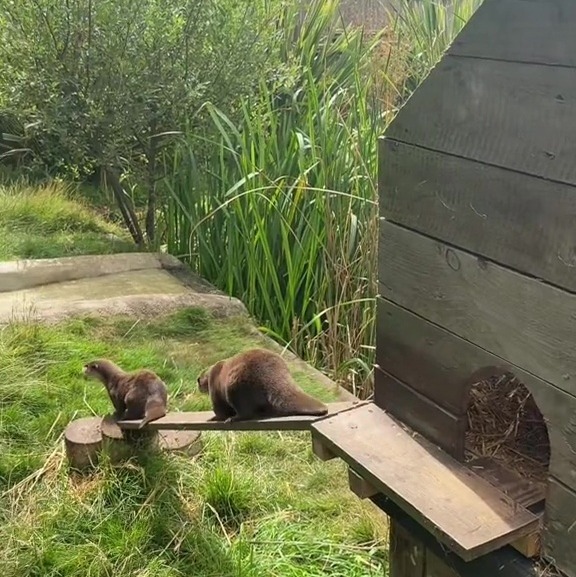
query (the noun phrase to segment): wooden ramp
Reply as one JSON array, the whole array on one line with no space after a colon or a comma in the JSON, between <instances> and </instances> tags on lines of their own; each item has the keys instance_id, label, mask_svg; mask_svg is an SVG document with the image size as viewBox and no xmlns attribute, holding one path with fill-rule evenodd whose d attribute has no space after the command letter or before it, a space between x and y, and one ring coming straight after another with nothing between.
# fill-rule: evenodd
<instances>
[{"instance_id":1,"label":"wooden ramp","mask_svg":"<svg viewBox=\"0 0 576 577\"><path fill-rule=\"evenodd\" d=\"M371 402L313 423L311 428L314 443L333 455L341 458L379 493L384 494L462 558L468 561L500 548L537 529L539 518L428 441L406 429L385 412Z\"/></svg>"},{"instance_id":2,"label":"wooden ramp","mask_svg":"<svg viewBox=\"0 0 576 577\"><path fill-rule=\"evenodd\" d=\"M151 422L143 428L149 430L176 430L199 431L270 431L281 430L285 431L310 430L311 425L318 420L327 417L308 416L297 416L240 421L229 423L208 420L215 416L211 410L203 412L170 412L164 417ZM360 401L327 403L329 411L327 416L335 415L343 411L349 410L365 404ZM117 422L121 429L137 429L140 421L127 420Z\"/></svg>"}]
</instances>

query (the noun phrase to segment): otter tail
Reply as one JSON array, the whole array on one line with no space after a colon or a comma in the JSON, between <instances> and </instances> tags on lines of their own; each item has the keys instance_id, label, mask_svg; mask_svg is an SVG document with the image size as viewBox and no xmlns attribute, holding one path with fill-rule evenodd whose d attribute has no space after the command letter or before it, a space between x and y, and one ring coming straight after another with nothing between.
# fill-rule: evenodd
<instances>
[{"instance_id":1,"label":"otter tail","mask_svg":"<svg viewBox=\"0 0 576 577\"><path fill-rule=\"evenodd\" d=\"M147 402L145 411L145 415L139 424L138 429L142 428L147 424L152 421L164 417L166 414L166 408L164 403L159 400L153 399Z\"/></svg>"},{"instance_id":2,"label":"otter tail","mask_svg":"<svg viewBox=\"0 0 576 577\"><path fill-rule=\"evenodd\" d=\"M297 391L297 393L291 400L290 405L285 408L290 415L323 416L328 413L328 407L322 402L303 391Z\"/></svg>"}]
</instances>

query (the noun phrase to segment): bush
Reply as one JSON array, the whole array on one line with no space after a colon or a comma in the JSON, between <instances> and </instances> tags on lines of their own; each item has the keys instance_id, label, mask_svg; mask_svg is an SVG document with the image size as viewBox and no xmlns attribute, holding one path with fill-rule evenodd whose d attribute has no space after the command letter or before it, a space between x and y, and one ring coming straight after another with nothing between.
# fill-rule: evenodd
<instances>
[{"instance_id":1,"label":"bush","mask_svg":"<svg viewBox=\"0 0 576 577\"><path fill-rule=\"evenodd\" d=\"M10 0L0 0L0 106L13 129L18 118L20 129L20 148L28 148L33 154L35 166L46 172L75 179L84 179L102 170L115 189L118 202L136 241L144 241L134 214L118 178L131 176L146 189L146 230L150 240L154 237L159 154L170 138L171 133L187 122L197 131L203 122L197 113L202 103L209 100L231 111L242 96L251 92L262 69L269 59L267 36L271 30L266 20L268 2L248 0L84 0L22 0L16 3Z\"/></svg>"}]
</instances>

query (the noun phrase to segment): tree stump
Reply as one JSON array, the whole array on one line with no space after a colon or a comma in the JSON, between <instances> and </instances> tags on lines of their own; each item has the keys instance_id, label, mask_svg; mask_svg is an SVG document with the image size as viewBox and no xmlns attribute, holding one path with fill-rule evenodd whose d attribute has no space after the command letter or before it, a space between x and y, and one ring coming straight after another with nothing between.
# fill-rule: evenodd
<instances>
[{"instance_id":1,"label":"tree stump","mask_svg":"<svg viewBox=\"0 0 576 577\"><path fill-rule=\"evenodd\" d=\"M98 417L88 417L72 421L66 428L64 434L66 453L70 466L75 469L82 470L96 465L98 461L98 457L102 447L102 436L100 425L102 419Z\"/></svg>"},{"instance_id":2,"label":"tree stump","mask_svg":"<svg viewBox=\"0 0 576 577\"><path fill-rule=\"evenodd\" d=\"M157 431L145 430L123 430L117 424L112 415L108 415L101 420L101 428L103 441L102 450L106 452L112 464L119 463L132 457L135 452L143 450L154 451L158 450L159 446L159 436Z\"/></svg>"},{"instance_id":3,"label":"tree stump","mask_svg":"<svg viewBox=\"0 0 576 577\"><path fill-rule=\"evenodd\" d=\"M172 452L181 453L190 457L194 456L200 453L202 449L202 444L201 433L198 431L159 430L159 445L161 449Z\"/></svg>"},{"instance_id":4,"label":"tree stump","mask_svg":"<svg viewBox=\"0 0 576 577\"><path fill-rule=\"evenodd\" d=\"M66 453L70 465L73 469L84 470L97 465L101 454L105 453L113 464L117 464L132 457L138 451L154 451L161 450L182 453L188 456L195 456L202 450L201 435L200 431L176 431L168 430L156 431L147 429L137 430L122 430L110 414L103 418L97 417L84 418L71 422L67 427L64 435L65 439Z\"/></svg>"}]
</instances>

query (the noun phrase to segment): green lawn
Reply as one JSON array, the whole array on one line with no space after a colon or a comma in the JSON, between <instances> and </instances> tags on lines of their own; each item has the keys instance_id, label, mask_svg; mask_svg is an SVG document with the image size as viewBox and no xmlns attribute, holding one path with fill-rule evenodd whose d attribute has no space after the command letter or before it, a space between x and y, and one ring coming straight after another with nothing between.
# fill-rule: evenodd
<instances>
[{"instance_id":1,"label":"green lawn","mask_svg":"<svg viewBox=\"0 0 576 577\"><path fill-rule=\"evenodd\" d=\"M18 258L48 258L86 254L103 254L134 251L135 247L122 228L110 223L73 197L72 191L66 186L55 183L41 188L18 185L8 186L0 186L0 260L10 260Z\"/></svg>"},{"instance_id":2,"label":"green lawn","mask_svg":"<svg viewBox=\"0 0 576 577\"><path fill-rule=\"evenodd\" d=\"M4 577L49 576L177 577L386 576L385 518L347 491L346 469L341 461L321 462L312 455L308 433L204 433L204 451L196 458L167 454L140 455L125 464L113 466L105 462L91 475L79 476L68 471L61 435L70 419L111 412L110 404L102 385L82 379L81 366L93 357L108 356L128 370L146 366L158 372L169 386L171 408L181 410L209 409L209 400L196 391L197 374L214 361L263 342L244 319L220 321L199 310L187 310L150 322L124 318L108 320L78 319L50 327L28 321L0 328L0 573ZM117 248L102 235L119 231L78 204L53 191L18 196L0 191L0 258L58 256L65 254L111 252ZM302 387L328 402L334 397L307 373L294 372Z\"/></svg>"}]
</instances>

